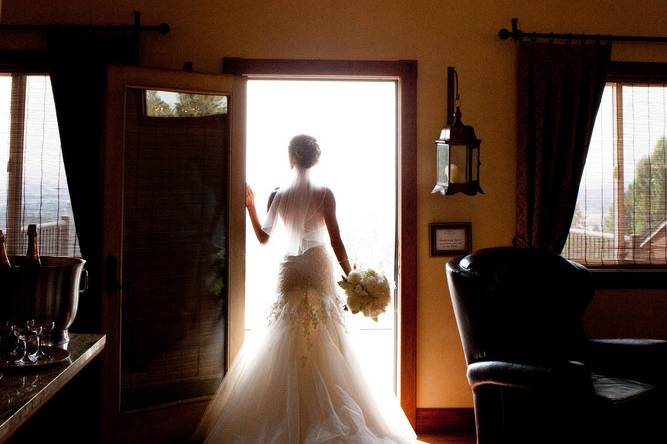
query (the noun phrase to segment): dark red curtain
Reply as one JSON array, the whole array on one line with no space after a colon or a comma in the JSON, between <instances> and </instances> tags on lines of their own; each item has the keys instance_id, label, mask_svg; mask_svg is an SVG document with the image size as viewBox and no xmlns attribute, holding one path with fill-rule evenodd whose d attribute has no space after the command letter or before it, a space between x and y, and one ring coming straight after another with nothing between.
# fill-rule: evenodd
<instances>
[{"instance_id":1,"label":"dark red curtain","mask_svg":"<svg viewBox=\"0 0 667 444\"><path fill-rule=\"evenodd\" d=\"M138 60L138 35L134 33L60 29L49 34L47 57L60 135L63 158L81 253L87 262L86 266L90 274L90 292L81 299L76 321L74 327L81 331L95 332L99 330L99 314L101 290L102 240L103 195L101 174L103 113L104 109L107 65L111 63L133 64Z\"/></svg>"},{"instance_id":2,"label":"dark red curtain","mask_svg":"<svg viewBox=\"0 0 667 444\"><path fill-rule=\"evenodd\" d=\"M519 46L518 69L518 127L516 233L514 244L518 246L541 248L560 253L567 239L596 116L604 89L611 50L610 44L595 43L591 44L573 43L559 44L553 43L521 42Z\"/></svg>"}]
</instances>

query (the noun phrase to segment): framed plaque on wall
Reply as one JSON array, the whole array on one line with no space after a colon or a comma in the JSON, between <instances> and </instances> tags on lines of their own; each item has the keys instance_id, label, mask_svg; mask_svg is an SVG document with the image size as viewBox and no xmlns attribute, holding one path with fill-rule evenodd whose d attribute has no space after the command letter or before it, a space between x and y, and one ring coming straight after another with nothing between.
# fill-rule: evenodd
<instances>
[{"instance_id":1,"label":"framed plaque on wall","mask_svg":"<svg viewBox=\"0 0 667 444\"><path fill-rule=\"evenodd\" d=\"M444 223L430 223L430 256L454 256L465 255L471 253L472 245L472 228L470 222L448 222Z\"/></svg>"}]
</instances>

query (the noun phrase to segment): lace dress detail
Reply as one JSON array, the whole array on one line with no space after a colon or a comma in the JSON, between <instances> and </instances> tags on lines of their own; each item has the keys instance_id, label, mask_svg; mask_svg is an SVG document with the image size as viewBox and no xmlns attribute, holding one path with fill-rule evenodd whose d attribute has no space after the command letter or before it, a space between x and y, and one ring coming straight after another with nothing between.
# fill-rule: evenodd
<instances>
[{"instance_id":1,"label":"lace dress detail","mask_svg":"<svg viewBox=\"0 0 667 444\"><path fill-rule=\"evenodd\" d=\"M308 349L312 346L313 330L317 329L320 325L334 323L344 327L341 310L342 302L338 299L335 286L333 284L333 274L331 268L332 261L323 246L307 250L303 255L295 256L287 256L282 264L278 280L278 299L272 306L269 317L269 325L278 322L284 323L294 329L299 329Z\"/></svg>"}]
</instances>

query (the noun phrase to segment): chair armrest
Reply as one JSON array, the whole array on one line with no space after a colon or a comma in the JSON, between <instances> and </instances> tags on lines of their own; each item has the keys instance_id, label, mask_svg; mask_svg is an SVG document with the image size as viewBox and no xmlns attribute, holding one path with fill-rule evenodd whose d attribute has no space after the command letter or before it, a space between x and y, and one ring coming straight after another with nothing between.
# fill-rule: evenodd
<instances>
[{"instance_id":1,"label":"chair armrest","mask_svg":"<svg viewBox=\"0 0 667 444\"><path fill-rule=\"evenodd\" d=\"M487 384L526 389L541 390L549 390L560 389L565 387L592 390L591 374L588 368L582 363L575 361L567 361L551 366L545 366L499 361L484 361L473 363L468 366L467 376L472 388Z\"/></svg>"},{"instance_id":2,"label":"chair armrest","mask_svg":"<svg viewBox=\"0 0 667 444\"><path fill-rule=\"evenodd\" d=\"M606 375L636 379L658 385L667 386L667 341L652 339L590 339L587 363L592 371Z\"/></svg>"}]
</instances>

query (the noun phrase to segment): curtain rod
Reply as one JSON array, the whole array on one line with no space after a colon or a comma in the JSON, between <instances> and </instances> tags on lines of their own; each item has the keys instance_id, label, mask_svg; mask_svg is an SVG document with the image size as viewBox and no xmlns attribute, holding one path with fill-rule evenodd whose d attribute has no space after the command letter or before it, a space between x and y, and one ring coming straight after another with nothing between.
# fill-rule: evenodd
<instances>
[{"instance_id":1,"label":"curtain rod","mask_svg":"<svg viewBox=\"0 0 667 444\"><path fill-rule=\"evenodd\" d=\"M641 36L617 35L607 34L608 35L595 34L597 35L581 33L576 34L572 33L548 33L524 32L518 28L518 18L512 18L512 31L505 28L501 29L497 34L503 41L511 38L515 40L528 39L569 40L579 40L583 41L587 40L608 41L643 42L663 43L667 43L667 36Z\"/></svg>"},{"instance_id":2,"label":"curtain rod","mask_svg":"<svg viewBox=\"0 0 667 444\"><path fill-rule=\"evenodd\" d=\"M0 30L19 31L49 31L70 30L93 31L120 32L158 32L161 34L166 34L170 32L170 25L166 23L162 23L158 25L148 26L141 25L141 15L139 11L134 11L134 24L130 25L73 25L51 24L0 24Z\"/></svg>"}]
</instances>

